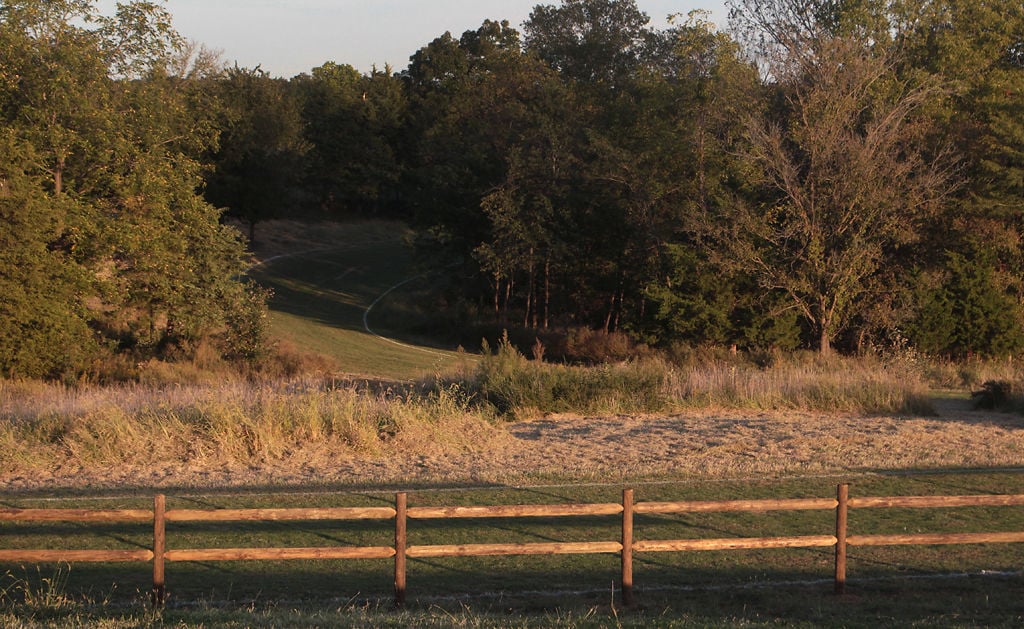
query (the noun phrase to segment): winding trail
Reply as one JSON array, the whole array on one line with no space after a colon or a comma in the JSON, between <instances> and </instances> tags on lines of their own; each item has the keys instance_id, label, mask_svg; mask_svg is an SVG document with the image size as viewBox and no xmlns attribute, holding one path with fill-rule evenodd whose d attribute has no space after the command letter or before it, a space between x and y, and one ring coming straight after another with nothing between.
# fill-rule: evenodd
<instances>
[{"instance_id":1,"label":"winding trail","mask_svg":"<svg viewBox=\"0 0 1024 629\"><path fill-rule=\"evenodd\" d=\"M383 336L372 329L369 324L369 316L373 308L387 296L394 291L399 288L414 281L425 278L425 274L422 274L406 279L392 286L381 294L364 310L362 318L364 330L369 334L381 340L396 346L430 355L448 358L449 353L442 352L419 346L412 345L387 337Z\"/></svg>"},{"instance_id":2,"label":"winding trail","mask_svg":"<svg viewBox=\"0 0 1024 629\"><path fill-rule=\"evenodd\" d=\"M386 343L403 349L441 358L447 358L451 356L451 352L445 352L407 343L382 335L370 326L370 315L372 311L379 303L396 290L408 284L425 278L427 274L417 274L393 285L377 296L364 310L362 314L362 322L363 330L368 334ZM312 249L275 255L257 262L250 266L250 271L259 268L266 267L279 260L292 258L307 257L322 263L338 265L334 261L317 255L340 251L350 248L349 244L340 246ZM340 274L334 277L332 281L339 282L354 271L354 267L348 267Z\"/></svg>"}]
</instances>

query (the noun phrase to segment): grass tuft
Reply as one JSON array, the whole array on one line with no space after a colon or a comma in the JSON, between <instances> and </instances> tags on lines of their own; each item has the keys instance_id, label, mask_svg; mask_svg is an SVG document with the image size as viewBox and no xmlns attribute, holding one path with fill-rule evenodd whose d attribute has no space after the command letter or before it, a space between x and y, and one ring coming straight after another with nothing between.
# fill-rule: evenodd
<instances>
[{"instance_id":1,"label":"grass tuft","mask_svg":"<svg viewBox=\"0 0 1024 629\"><path fill-rule=\"evenodd\" d=\"M526 359L505 339L494 354L488 355L460 386L507 418L518 418L543 413L566 413L606 414L665 411L668 407L663 388L665 366L657 361L632 362L586 367L550 364Z\"/></svg>"},{"instance_id":2,"label":"grass tuft","mask_svg":"<svg viewBox=\"0 0 1024 629\"><path fill-rule=\"evenodd\" d=\"M471 408L466 397L454 388L419 394L408 388L373 390L361 384L311 384L307 382L290 382L273 385L237 383L213 387L152 388L131 386L75 390L58 385L33 385L35 405L24 403L19 384L5 396L2 382L0 386L0 471L7 473L51 467L70 462L88 466L163 464L195 461L249 464L283 460L299 450L326 449L336 454L381 455L400 447L464 448L485 446L490 428L487 414Z\"/></svg>"},{"instance_id":3,"label":"grass tuft","mask_svg":"<svg viewBox=\"0 0 1024 629\"><path fill-rule=\"evenodd\" d=\"M19 577L8 571L0 579L0 609L37 612L51 612L69 608L77 604L68 593L67 588L71 568L69 564L58 564L50 575L44 576L40 567L36 566L36 575Z\"/></svg>"},{"instance_id":4,"label":"grass tuft","mask_svg":"<svg viewBox=\"0 0 1024 629\"><path fill-rule=\"evenodd\" d=\"M506 418L515 419L546 413L610 414L631 413L658 413L708 407L765 410L799 410L877 414L933 414L927 384L915 371L873 359L777 360L763 367L740 357L706 361L695 358L681 364L671 364L657 357L591 367L550 364L528 360L505 340L460 382L461 386Z\"/></svg>"},{"instance_id":5,"label":"grass tuft","mask_svg":"<svg viewBox=\"0 0 1024 629\"><path fill-rule=\"evenodd\" d=\"M887 368L884 364L868 360L835 359L825 363L803 364L799 362L782 362L763 368L737 361L688 366L670 373L668 386L670 398L683 407L716 407L767 410L802 410L826 412L852 412L870 414L906 413L920 415L933 415L927 384L913 373Z\"/></svg>"}]
</instances>

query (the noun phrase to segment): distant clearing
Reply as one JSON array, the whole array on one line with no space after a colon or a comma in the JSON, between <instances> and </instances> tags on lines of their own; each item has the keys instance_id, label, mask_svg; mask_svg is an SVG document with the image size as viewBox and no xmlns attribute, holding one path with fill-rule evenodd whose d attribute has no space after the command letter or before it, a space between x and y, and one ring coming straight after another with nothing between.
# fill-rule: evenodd
<instances>
[{"instance_id":1,"label":"distant clearing","mask_svg":"<svg viewBox=\"0 0 1024 629\"><path fill-rule=\"evenodd\" d=\"M471 358L444 348L418 346L384 337L403 337L404 330L381 327L373 315L386 309L390 300L400 300L403 288L419 281L405 239L408 230L398 223L379 222L306 224L289 221L272 221L260 225L254 249L261 262L251 273L253 278L275 292L271 302L273 335L292 343L300 349L325 355L334 360L341 372L359 376L405 380L449 369Z\"/></svg>"}]
</instances>

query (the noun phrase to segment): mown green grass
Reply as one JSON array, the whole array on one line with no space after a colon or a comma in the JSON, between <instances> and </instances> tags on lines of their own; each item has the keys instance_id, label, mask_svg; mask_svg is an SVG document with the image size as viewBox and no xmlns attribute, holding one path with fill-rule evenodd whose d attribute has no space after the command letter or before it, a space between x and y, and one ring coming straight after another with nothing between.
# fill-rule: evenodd
<instances>
[{"instance_id":1,"label":"mown green grass","mask_svg":"<svg viewBox=\"0 0 1024 629\"><path fill-rule=\"evenodd\" d=\"M472 359L449 348L432 346L428 340L409 336L407 328L395 323L394 317L385 316L392 303L401 303L404 287L415 288L415 282L428 282L426 278L417 279L409 248L403 243L401 226L396 225L392 235L361 239L359 230L337 246L273 259L255 268L250 274L257 282L275 291L270 303L272 315L271 331L275 337L288 339L301 349L326 355L333 359L341 371L354 374L405 380L446 370ZM373 306L366 321L375 335L364 329L364 314Z\"/></svg>"},{"instance_id":2,"label":"mown green grass","mask_svg":"<svg viewBox=\"0 0 1024 629\"><path fill-rule=\"evenodd\" d=\"M832 549L808 549L636 554L635 566L637 608L621 610L615 594L620 572L617 555L409 559L409 610L391 611L391 560L172 563L167 566L169 608L158 616L148 616L149 564L0 567L8 575L2 609L7 618L102 619L116 624L118 618L185 626L366 625L473 626L644 626L716 626L773 624L859 626L1012 625L1024 612L1020 597L1024 544L941 547L850 548L848 596L831 595ZM391 545L391 522L364 522L169 523L168 547ZM409 544L618 540L620 522L617 516L409 522ZM636 539L831 534L834 523L830 510L785 513L636 516ZM1024 531L1024 512L1013 507L928 510L852 510L849 533ZM637 501L738 499L833 496L839 478L636 484ZM618 502L622 486L596 486L425 488L410 492L410 505L457 505L586 502ZM1017 472L980 472L965 474L864 475L853 479L852 495L1015 493L1024 492L1024 474ZM145 525L5 524L0 529L2 547L117 548L149 547L151 531ZM314 493L235 494L168 492L169 508L388 505L394 498L389 490L338 488ZM151 496L50 499L7 498L2 507L147 507ZM17 584L39 593L54 576L60 577L64 605L41 605L19 600Z\"/></svg>"}]
</instances>

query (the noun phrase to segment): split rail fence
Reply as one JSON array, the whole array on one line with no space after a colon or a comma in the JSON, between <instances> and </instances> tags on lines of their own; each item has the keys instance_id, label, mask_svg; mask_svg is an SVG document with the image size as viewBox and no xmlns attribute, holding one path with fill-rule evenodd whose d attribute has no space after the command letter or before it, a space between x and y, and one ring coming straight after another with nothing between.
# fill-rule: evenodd
<instances>
[{"instance_id":1,"label":"split rail fence","mask_svg":"<svg viewBox=\"0 0 1024 629\"><path fill-rule=\"evenodd\" d=\"M1024 506L1024 495L899 496L850 497L848 484L841 484L835 498L654 502L635 502L633 489L624 489L621 503L473 506L407 506L407 493L396 493L394 507L215 509L166 509L165 495L155 495L153 510L0 509L0 521L34 521L94 523L153 523L153 542L151 550L0 550L0 562L151 562L153 574L152 602L158 606L165 604L167 563L201 561L393 559L395 602L400 606L406 599L408 558L526 555L620 554L621 560L621 597L624 605L634 604L633 557L638 553L790 548L834 547L834 578L837 595L846 590L847 548L851 546L942 545L1024 542L1024 532L927 533L923 534L849 534L847 517L850 509L885 508L932 509L936 508ZM184 522L319 521L381 520L394 522L394 546L353 546L248 548L167 549L167 523ZM446 545L407 545L408 521L498 518L564 518L621 515L621 537L617 540L533 543L501 543ZM742 537L663 540L635 539L634 519L637 514L681 514L686 513L799 511L834 510L836 528L827 534L779 537Z\"/></svg>"}]
</instances>

